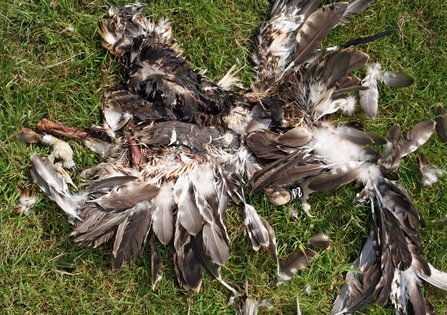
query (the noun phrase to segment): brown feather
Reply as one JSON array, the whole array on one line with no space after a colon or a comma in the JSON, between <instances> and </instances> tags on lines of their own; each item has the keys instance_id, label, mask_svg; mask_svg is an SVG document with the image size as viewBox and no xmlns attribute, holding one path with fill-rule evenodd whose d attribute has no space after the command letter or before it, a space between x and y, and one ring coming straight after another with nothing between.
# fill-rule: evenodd
<instances>
[{"instance_id":1,"label":"brown feather","mask_svg":"<svg viewBox=\"0 0 447 315\"><path fill-rule=\"evenodd\" d=\"M304 145L308 143L311 137L310 133L306 128L302 127L296 127L294 128L289 130L283 134L277 137L276 140L278 144L291 147L299 147Z\"/></svg>"},{"instance_id":2,"label":"brown feather","mask_svg":"<svg viewBox=\"0 0 447 315\"><path fill-rule=\"evenodd\" d=\"M312 190L318 191L325 190L330 190L335 189L341 186L351 182L355 179L360 172L362 163L358 162L351 161L349 164L342 168L338 168L332 171L321 174L314 177L307 183L307 187Z\"/></svg>"},{"instance_id":3,"label":"brown feather","mask_svg":"<svg viewBox=\"0 0 447 315\"><path fill-rule=\"evenodd\" d=\"M152 215L151 206L147 201L136 206L130 218L129 217L121 223L118 229L119 231L123 224L125 224L124 231L121 237L122 239L119 243L115 242L113 253L115 257L114 266L116 269L121 267L123 259L130 259L135 262L145 242L148 235L152 220ZM118 237L118 231L117 233L117 239Z\"/></svg>"},{"instance_id":4,"label":"brown feather","mask_svg":"<svg viewBox=\"0 0 447 315\"><path fill-rule=\"evenodd\" d=\"M230 254L230 249L223 236L222 235L222 231L218 231L216 226L210 225L209 223L205 223L203 227L202 233L203 243L204 248L211 258L213 262L221 266L223 266L229 258Z\"/></svg>"},{"instance_id":5,"label":"brown feather","mask_svg":"<svg viewBox=\"0 0 447 315\"><path fill-rule=\"evenodd\" d=\"M280 284L291 279L295 275L298 270L309 266L313 260L317 255L317 253L309 249L298 250L289 255L280 265L281 272L279 277L278 284Z\"/></svg>"},{"instance_id":6,"label":"brown feather","mask_svg":"<svg viewBox=\"0 0 447 315\"><path fill-rule=\"evenodd\" d=\"M339 21L348 6L348 3L337 3L325 6L311 14L303 24L298 33L296 39L297 42L294 55L294 61L296 65L300 64L306 60L310 56L314 53L316 49L326 37L332 29Z\"/></svg>"},{"instance_id":7,"label":"brown feather","mask_svg":"<svg viewBox=\"0 0 447 315\"><path fill-rule=\"evenodd\" d=\"M329 247L331 244L331 240L324 234L317 234L310 237L309 236L308 243L311 245L316 246L316 247L325 249Z\"/></svg>"}]
</instances>

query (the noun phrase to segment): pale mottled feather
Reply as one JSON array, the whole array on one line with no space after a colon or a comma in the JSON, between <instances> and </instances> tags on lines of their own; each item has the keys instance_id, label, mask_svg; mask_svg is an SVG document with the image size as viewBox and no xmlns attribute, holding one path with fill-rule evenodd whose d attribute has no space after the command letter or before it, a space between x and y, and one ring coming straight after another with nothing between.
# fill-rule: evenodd
<instances>
[{"instance_id":1,"label":"pale mottled feather","mask_svg":"<svg viewBox=\"0 0 447 315\"><path fill-rule=\"evenodd\" d=\"M257 251L262 247L268 247L270 242L269 237L269 233L262 221L260 217L254 207L246 203L245 202L244 213L244 223L247 229L248 234L252 242L252 246L255 251Z\"/></svg>"}]
</instances>

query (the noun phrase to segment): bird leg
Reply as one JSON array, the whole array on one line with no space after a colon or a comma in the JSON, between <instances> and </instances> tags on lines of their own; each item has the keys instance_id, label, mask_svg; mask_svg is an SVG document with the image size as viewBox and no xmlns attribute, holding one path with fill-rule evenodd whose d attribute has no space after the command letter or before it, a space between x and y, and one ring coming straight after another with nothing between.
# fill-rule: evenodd
<instances>
[{"instance_id":1,"label":"bird leg","mask_svg":"<svg viewBox=\"0 0 447 315\"><path fill-rule=\"evenodd\" d=\"M66 126L52 122L46 119L42 119L37 123L37 127L40 132L47 132L55 134L64 136L69 138L84 141L82 140L86 139L90 137L87 132L82 131L72 127Z\"/></svg>"},{"instance_id":2,"label":"bird leg","mask_svg":"<svg viewBox=\"0 0 447 315\"><path fill-rule=\"evenodd\" d=\"M129 154L131 163L131 167L135 167L141 165L148 163L146 159L142 154L140 149L140 145L136 143L135 139L130 139L128 140L129 150Z\"/></svg>"},{"instance_id":3,"label":"bird leg","mask_svg":"<svg viewBox=\"0 0 447 315\"><path fill-rule=\"evenodd\" d=\"M46 132L67 137L73 139L83 142L90 150L98 154L103 158L107 157L109 153L111 144L108 142L104 141L92 136L87 132L71 127L55 123L50 121L46 119L43 119L37 123L37 127L40 132Z\"/></svg>"}]
</instances>

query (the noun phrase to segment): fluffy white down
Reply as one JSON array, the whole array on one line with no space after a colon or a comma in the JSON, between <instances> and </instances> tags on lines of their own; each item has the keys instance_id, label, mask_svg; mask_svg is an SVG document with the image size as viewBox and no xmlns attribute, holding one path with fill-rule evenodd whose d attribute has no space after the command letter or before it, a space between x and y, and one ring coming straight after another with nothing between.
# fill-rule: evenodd
<instances>
[{"instance_id":1,"label":"fluffy white down","mask_svg":"<svg viewBox=\"0 0 447 315\"><path fill-rule=\"evenodd\" d=\"M438 177L443 176L446 172L443 170L436 167L430 167L432 168L428 168L423 172L422 173L422 179L423 185L428 186L430 186L438 181Z\"/></svg>"},{"instance_id":2,"label":"fluffy white down","mask_svg":"<svg viewBox=\"0 0 447 315\"><path fill-rule=\"evenodd\" d=\"M357 99L354 97L350 95L346 98L346 100L340 107L344 115L351 116L354 112L356 109Z\"/></svg>"},{"instance_id":3,"label":"fluffy white down","mask_svg":"<svg viewBox=\"0 0 447 315\"><path fill-rule=\"evenodd\" d=\"M350 141L345 139L338 135L332 125L327 128L318 129L314 131L312 140L310 146L319 157L324 159L326 163L335 167L340 167L346 165L351 161L360 161L360 152L362 147Z\"/></svg>"}]
</instances>

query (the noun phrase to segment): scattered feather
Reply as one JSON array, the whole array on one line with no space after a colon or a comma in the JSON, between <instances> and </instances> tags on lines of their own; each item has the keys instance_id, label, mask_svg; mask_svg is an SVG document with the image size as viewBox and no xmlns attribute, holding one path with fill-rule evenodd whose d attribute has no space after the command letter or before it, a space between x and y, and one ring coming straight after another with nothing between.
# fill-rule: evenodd
<instances>
[{"instance_id":1,"label":"scattered feather","mask_svg":"<svg viewBox=\"0 0 447 315\"><path fill-rule=\"evenodd\" d=\"M331 244L331 242L328 236L324 234L318 234L311 236L308 240L308 244L315 246L319 248L323 248L324 249L328 248Z\"/></svg>"},{"instance_id":2,"label":"scattered feather","mask_svg":"<svg viewBox=\"0 0 447 315\"><path fill-rule=\"evenodd\" d=\"M26 216L28 216L30 212L33 205L35 204L36 200L36 195L35 191L31 188L26 188L21 191L21 194L19 200L19 204L14 206L14 211L18 214L22 214Z\"/></svg>"},{"instance_id":3,"label":"scattered feather","mask_svg":"<svg viewBox=\"0 0 447 315\"><path fill-rule=\"evenodd\" d=\"M357 13L359 13L363 11L371 5L371 3L375 0L354 0L349 3L349 5L337 25L345 25L349 23L350 23L349 18Z\"/></svg>"},{"instance_id":4,"label":"scattered feather","mask_svg":"<svg viewBox=\"0 0 447 315\"><path fill-rule=\"evenodd\" d=\"M398 88L407 87L413 84L414 82L414 78L405 73L392 71L385 71L382 77L383 82L390 87L394 88Z\"/></svg>"},{"instance_id":5,"label":"scattered feather","mask_svg":"<svg viewBox=\"0 0 447 315\"><path fill-rule=\"evenodd\" d=\"M426 158L424 154L419 154L418 157L419 168L422 174L422 181L425 186L430 186L438 181L438 177L445 175L445 171L435 166L429 165L427 165Z\"/></svg>"},{"instance_id":6,"label":"scattered feather","mask_svg":"<svg viewBox=\"0 0 447 315\"><path fill-rule=\"evenodd\" d=\"M296 251L291 254L282 262L280 266L281 270L277 284L278 286L285 282L289 280L295 275L297 271L301 269L309 266L313 260L317 255L317 253L309 249L300 250Z\"/></svg>"},{"instance_id":7,"label":"scattered feather","mask_svg":"<svg viewBox=\"0 0 447 315\"><path fill-rule=\"evenodd\" d=\"M334 170L330 172L321 174L314 177L310 179L307 183L307 187L312 190L317 191L326 190L330 190L335 189L341 186L351 182L356 179L361 170L362 162L357 162L351 161L345 166Z\"/></svg>"},{"instance_id":8,"label":"scattered feather","mask_svg":"<svg viewBox=\"0 0 447 315\"><path fill-rule=\"evenodd\" d=\"M257 251L262 247L268 247L270 243L269 232L265 226L263 222L253 206L246 203L244 209L244 223L247 229L248 234L252 243L252 246L255 251Z\"/></svg>"}]
</instances>

